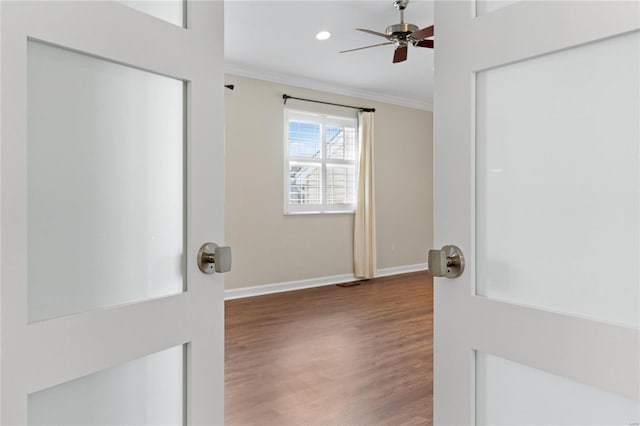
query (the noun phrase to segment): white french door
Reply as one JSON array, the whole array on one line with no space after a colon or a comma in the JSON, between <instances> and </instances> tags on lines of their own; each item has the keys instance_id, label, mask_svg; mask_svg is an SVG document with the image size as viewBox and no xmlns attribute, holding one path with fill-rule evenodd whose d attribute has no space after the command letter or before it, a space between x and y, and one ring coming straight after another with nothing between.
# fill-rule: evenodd
<instances>
[{"instance_id":1,"label":"white french door","mask_svg":"<svg viewBox=\"0 0 640 426\"><path fill-rule=\"evenodd\" d=\"M452 244L460 247L466 258L466 271L457 279L435 278L434 424L523 425L627 425L640 423L640 352L639 348L640 298L640 5L635 1L436 1L435 12L435 235L436 247Z\"/></svg>"},{"instance_id":2,"label":"white french door","mask_svg":"<svg viewBox=\"0 0 640 426\"><path fill-rule=\"evenodd\" d=\"M223 2L214 1L68 1L4 1L0 2L1 81L1 214L0 421L6 425L39 424L223 424L223 275L204 275L196 266L196 254L204 241L223 243Z\"/></svg>"}]
</instances>

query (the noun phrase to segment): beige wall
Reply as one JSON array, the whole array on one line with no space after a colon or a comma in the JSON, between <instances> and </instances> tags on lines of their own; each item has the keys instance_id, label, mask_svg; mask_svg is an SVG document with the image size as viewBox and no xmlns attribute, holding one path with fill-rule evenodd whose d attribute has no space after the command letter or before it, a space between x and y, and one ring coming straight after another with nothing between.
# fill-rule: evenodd
<instances>
[{"instance_id":1,"label":"beige wall","mask_svg":"<svg viewBox=\"0 0 640 426\"><path fill-rule=\"evenodd\" d=\"M352 273L352 257L353 214L283 215L283 93L332 102L375 107L375 153L378 259L378 269L425 263L432 241L432 112L403 107L229 75L225 84L235 84L235 90L226 90L226 182L225 243L233 248L233 269L226 277L226 288L230 289ZM303 110L316 108L315 104L289 100L288 106ZM340 113L355 114L355 110L339 108Z\"/></svg>"}]
</instances>

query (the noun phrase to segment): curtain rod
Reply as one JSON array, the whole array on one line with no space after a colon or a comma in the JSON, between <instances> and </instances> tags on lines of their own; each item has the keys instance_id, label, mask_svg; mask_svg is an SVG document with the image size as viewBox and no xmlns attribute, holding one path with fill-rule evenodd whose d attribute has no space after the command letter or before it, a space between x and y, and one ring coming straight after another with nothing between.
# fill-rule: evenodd
<instances>
[{"instance_id":1,"label":"curtain rod","mask_svg":"<svg viewBox=\"0 0 640 426\"><path fill-rule=\"evenodd\" d=\"M328 102L315 100L296 97L290 96L284 93L282 96L285 106L288 99L292 99L309 102L324 104L342 107L357 109L364 112L375 112L375 108L370 108L354 106L347 105Z\"/></svg>"}]
</instances>

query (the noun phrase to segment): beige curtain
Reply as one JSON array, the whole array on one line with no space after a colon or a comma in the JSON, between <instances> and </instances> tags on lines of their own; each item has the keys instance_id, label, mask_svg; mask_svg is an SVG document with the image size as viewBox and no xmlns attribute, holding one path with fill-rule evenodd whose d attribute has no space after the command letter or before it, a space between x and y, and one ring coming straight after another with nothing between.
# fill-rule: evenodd
<instances>
[{"instance_id":1,"label":"beige curtain","mask_svg":"<svg viewBox=\"0 0 640 426\"><path fill-rule=\"evenodd\" d=\"M360 112L358 116L359 120L359 138L360 154L357 191L357 203L355 215L354 234L354 272L356 277L368 279L375 277L376 267L376 246L374 188L374 134L373 130L374 118L374 112Z\"/></svg>"}]
</instances>

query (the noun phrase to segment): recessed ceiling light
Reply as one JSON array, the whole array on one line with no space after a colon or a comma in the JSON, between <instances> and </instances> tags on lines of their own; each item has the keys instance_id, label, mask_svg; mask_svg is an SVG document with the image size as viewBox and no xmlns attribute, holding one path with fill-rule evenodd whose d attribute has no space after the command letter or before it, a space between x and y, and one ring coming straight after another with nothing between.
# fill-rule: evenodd
<instances>
[{"instance_id":1,"label":"recessed ceiling light","mask_svg":"<svg viewBox=\"0 0 640 426\"><path fill-rule=\"evenodd\" d=\"M326 40L331 37L331 33L327 31L322 31L318 33L317 32L316 39L321 40Z\"/></svg>"}]
</instances>

